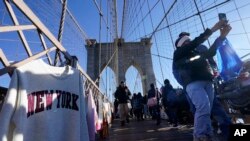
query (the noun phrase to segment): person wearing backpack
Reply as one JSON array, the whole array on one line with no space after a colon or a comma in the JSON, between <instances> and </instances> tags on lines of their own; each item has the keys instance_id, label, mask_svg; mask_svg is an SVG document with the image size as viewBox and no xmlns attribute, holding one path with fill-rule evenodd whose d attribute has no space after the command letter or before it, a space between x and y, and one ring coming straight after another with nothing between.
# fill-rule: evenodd
<instances>
[{"instance_id":1,"label":"person wearing backpack","mask_svg":"<svg viewBox=\"0 0 250 141\"><path fill-rule=\"evenodd\" d=\"M179 73L179 78L182 82L187 93L192 102L195 107L194 126L193 137L194 135L194 141L213 141L214 139L211 122L211 111L213 103L214 95L213 78L212 69L208 62L207 57L210 56L214 56L216 52L209 52L215 50L210 50L201 54L195 50L195 49L212 35L212 33L220 29L225 31L230 30L231 27L227 24L227 21L223 21L221 20L214 25L211 29L207 29L201 34L192 41L188 35L181 36L176 40L175 45L177 48L174 52L173 62L173 66L175 66Z\"/></svg>"},{"instance_id":2,"label":"person wearing backpack","mask_svg":"<svg viewBox=\"0 0 250 141\"><path fill-rule=\"evenodd\" d=\"M149 111L151 115L153 120L155 119L157 120L156 125L160 125L161 121L160 112L160 106L159 101L161 97L161 94L152 82L150 85L150 90L148 92L148 97L147 102L148 100L147 104L149 107ZM150 98L151 99L155 99L155 104L151 105L149 105Z\"/></svg>"},{"instance_id":3,"label":"person wearing backpack","mask_svg":"<svg viewBox=\"0 0 250 141\"><path fill-rule=\"evenodd\" d=\"M211 116L218 122L220 130L222 131L222 139L226 140L224 141L228 140L229 132L229 127L232 123L231 119L227 114L223 107L216 96L214 99L212 105ZM217 38L214 43L209 49L204 45L199 45L196 49L197 52L201 54L205 52L207 54L212 52L212 54L215 54L217 48L215 45L217 42L217 40L223 40L229 32L231 29L230 25L229 27L228 25L225 29L221 30L221 34L220 37ZM180 73L178 69L176 67L174 63L173 64L172 68L173 70L173 74L178 83L182 86L183 86L184 91L186 89L182 79L180 77ZM208 57L207 59L213 71L214 76L218 77L219 75L217 72L217 65L212 56L214 55L207 55ZM186 98L190 105L190 110L194 115L195 113L195 106L192 102L190 97L188 96L186 92L185 91ZM179 36L180 38L184 36L189 36L189 33L185 32L182 32Z\"/></svg>"},{"instance_id":4,"label":"person wearing backpack","mask_svg":"<svg viewBox=\"0 0 250 141\"><path fill-rule=\"evenodd\" d=\"M162 103L164 107L166 114L168 115L170 124L173 124L173 127L177 127L178 126L177 121L178 118L177 115L178 100L175 89L173 88L168 79L165 79L164 81L164 85L161 89L162 93Z\"/></svg>"}]
</instances>

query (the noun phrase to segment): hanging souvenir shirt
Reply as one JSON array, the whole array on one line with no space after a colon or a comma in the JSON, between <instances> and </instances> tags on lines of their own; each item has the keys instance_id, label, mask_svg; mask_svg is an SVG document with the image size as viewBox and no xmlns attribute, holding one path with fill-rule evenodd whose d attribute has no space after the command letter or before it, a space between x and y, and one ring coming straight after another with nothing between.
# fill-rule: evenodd
<instances>
[{"instance_id":1,"label":"hanging souvenir shirt","mask_svg":"<svg viewBox=\"0 0 250 141\"><path fill-rule=\"evenodd\" d=\"M102 128L98 125L102 125L103 121L103 96L99 94L97 95L97 99L98 103L97 101L98 104L96 105L97 107L98 119L98 123L96 127L97 130L100 130Z\"/></svg>"},{"instance_id":2,"label":"hanging souvenir shirt","mask_svg":"<svg viewBox=\"0 0 250 141\"><path fill-rule=\"evenodd\" d=\"M105 118L106 118L108 123L110 124L111 122L111 112L110 103L106 102L104 102L103 105L104 110L103 108Z\"/></svg>"},{"instance_id":3,"label":"hanging souvenir shirt","mask_svg":"<svg viewBox=\"0 0 250 141\"><path fill-rule=\"evenodd\" d=\"M96 125L97 127L98 121L98 115L96 110L96 106L92 95L92 90L87 91L88 94L87 99L87 121L88 125L89 137L90 141L95 141Z\"/></svg>"},{"instance_id":4,"label":"hanging souvenir shirt","mask_svg":"<svg viewBox=\"0 0 250 141\"><path fill-rule=\"evenodd\" d=\"M13 73L9 89L0 114L0 140L3 141L46 141L89 141L89 137L86 119L86 113L82 78L79 71L69 66L61 67L55 67L48 65L41 60L35 60L16 69Z\"/></svg>"}]
</instances>

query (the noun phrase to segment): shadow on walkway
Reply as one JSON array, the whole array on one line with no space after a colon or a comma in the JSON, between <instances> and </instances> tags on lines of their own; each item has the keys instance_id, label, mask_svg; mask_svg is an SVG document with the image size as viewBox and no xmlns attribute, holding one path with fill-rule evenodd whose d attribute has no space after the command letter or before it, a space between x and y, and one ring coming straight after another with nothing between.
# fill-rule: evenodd
<instances>
[{"instance_id":1,"label":"shadow on walkway","mask_svg":"<svg viewBox=\"0 0 250 141\"><path fill-rule=\"evenodd\" d=\"M129 123L122 127L120 125L119 119L115 119L112 124L110 129L109 130L109 135L110 136L105 139L98 139L96 140L113 141L192 141L192 133L193 129L192 126L182 125L177 126L179 127L170 127L167 122L167 121L163 120L161 124L162 125L156 126L156 121L150 120L139 121L131 120L130 123Z\"/></svg>"}]
</instances>

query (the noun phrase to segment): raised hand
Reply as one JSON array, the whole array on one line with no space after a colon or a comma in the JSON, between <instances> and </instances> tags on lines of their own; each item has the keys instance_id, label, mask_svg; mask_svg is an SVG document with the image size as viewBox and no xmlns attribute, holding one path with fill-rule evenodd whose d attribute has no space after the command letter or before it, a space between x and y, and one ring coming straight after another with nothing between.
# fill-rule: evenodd
<instances>
[{"instance_id":1,"label":"raised hand","mask_svg":"<svg viewBox=\"0 0 250 141\"><path fill-rule=\"evenodd\" d=\"M218 31L217 30L222 28L227 25L228 21L226 20L221 20L219 21L211 28L212 32Z\"/></svg>"},{"instance_id":2,"label":"raised hand","mask_svg":"<svg viewBox=\"0 0 250 141\"><path fill-rule=\"evenodd\" d=\"M225 38L231 30L233 28L228 24L224 25L226 26L222 26L224 27L220 29L220 36L221 38Z\"/></svg>"}]
</instances>

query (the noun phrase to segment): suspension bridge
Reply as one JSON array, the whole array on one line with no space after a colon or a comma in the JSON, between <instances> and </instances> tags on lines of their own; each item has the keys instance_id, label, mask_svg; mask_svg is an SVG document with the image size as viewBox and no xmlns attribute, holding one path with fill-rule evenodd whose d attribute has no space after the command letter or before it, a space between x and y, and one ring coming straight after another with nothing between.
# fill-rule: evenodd
<instances>
[{"instance_id":1,"label":"suspension bridge","mask_svg":"<svg viewBox=\"0 0 250 141\"><path fill-rule=\"evenodd\" d=\"M80 71L85 81L84 86L92 89L96 99L102 102L114 103L114 93L120 81L125 81L132 94L140 92L145 96L150 88L150 83L154 83L159 89L163 85L164 79L169 79L172 85L176 88L181 88L172 73L173 52L175 51L175 41L180 33L184 31L190 33L193 38L197 36L218 21L218 13L226 13L232 30L227 37L236 52L243 62L249 61L250 55L250 29L248 25L250 24L250 2L246 0L167 0L92 0L88 1L46 0L35 1L29 0L1 0L0 5L0 85L3 90L0 95L3 101L5 88L8 88L11 78L12 71L16 68L33 60L41 58L49 64L55 66L59 66L73 60L77 57L77 67ZM248 114L250 114L249 106L250 100L246 98L243 105L239 105L242 101L235 101L225 100L226 106L226 111L239 122L248 123L249 121ZM112 138L126 139L122 134L128 135L128 139L144 140L151 138L141 138L136 135L136 123L132 122L129 126L127 132L115 125L110 129ZM183 135L188 138L192 136L191 132L192 128L186 128L182 131L174 129L169 135L172 141L178 139L178 133ZM154 127L152 132L157 131L157 137L150 140L161 139L171 128L164 129L167 125L162 124L159 128ZM210 46L220 34L216 32L203 45ZM152 131L148 128L138 130L142 137L147 133ZM117 137L116 131L120 131L121 138ZM185 140L184 137L178 140ZM102 113L97 113L103 117ZM146 122L144 126L147 127Z\"/></svg>"}]
</instances>

